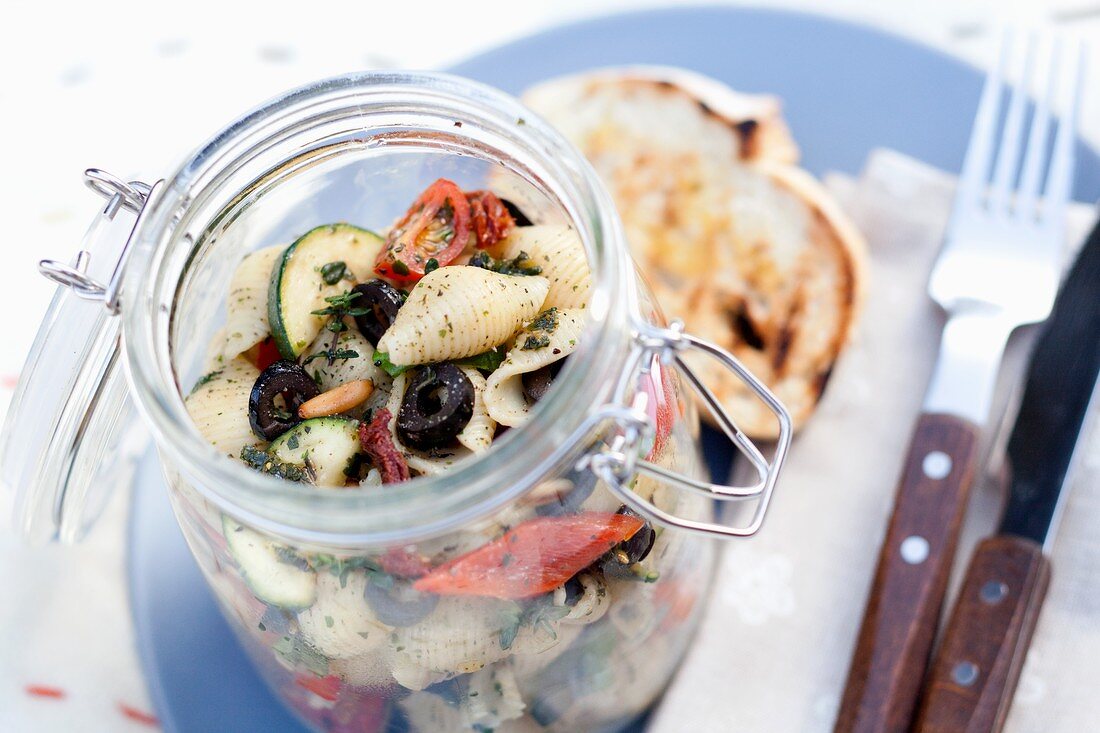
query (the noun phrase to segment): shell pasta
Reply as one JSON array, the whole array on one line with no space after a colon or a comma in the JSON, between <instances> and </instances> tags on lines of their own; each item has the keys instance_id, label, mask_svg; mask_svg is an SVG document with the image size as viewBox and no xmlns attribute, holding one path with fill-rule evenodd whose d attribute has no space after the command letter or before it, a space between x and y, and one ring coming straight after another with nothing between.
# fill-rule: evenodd
<instances>
[{"instance_id":1,"label":"shell pasta","mask_svg":"<svg viewBox=\"0 0 1100 733\"><path fill-rule=\"evenodd\" d=\"M531 323L516 339L503 363L488 379L485 400L489 415L501 425L517 426L526 420L532 403L524 392L523 376L551 366L567 357L576 347L581 335L583 322L579 311L552 309L544 312L543 316Z\"/></svg>"},{"instance_id":2,"label":"shell pasta","mask_svg":"<svg viewBox=\"0 0 1100 733\"><path fill-rule=\"evenodd\" d=\"M584 308L588 300L591 281L590 265L582 242L573 228L543 225L520 228L505 240L505 257L514 258L524 253L542 269L541 275L549 281L549 289L543 307Z\"/></svg>"},{"instance_id":3,"label":"shell pasta","mask_svg":"<svg viewBox=\"0 0 1100 733\"><path fill-rule=\"evenodd\" d=\"M549 282L541 277L504 275L476 267L442 267L426 276L414 287L393 324L378 343L378 350L387 353L391 362L400 365L416 365L464 358L488 351L507 341L524 323L538 313L549 290Z\"/></svg>"},{"instance_id":4,"label":"shell pasta","mask_svg":"<svg viewBox=\"0 0 1100 733\"><path fill-rule=\"evenodd\" d=\"M529 225L489 191L464 191L445 179L434 183L382 237L351 223L321 224L286 245L261 249L243 259L231 280L225 325L209 347L212 370L184 400L197 429L217 450L260 474L303 485L308 501L322 503L339 491L353 501L384 502L413 495L433 477L457 501L464 500L463 478L491 465L479 462L506 430L520 427L554 388L555 376L583 339L591 276L583 243L571 227ZM241 518L208 511L221 526L205 529L206 541L218 558L209 568L219 594L242 623L273 678L288 677L294 695L309 695L311 709L345 712L363 700L383 703L414 732L546 730L560 716L559 730L580 730L559 690L576 675L603 676L611 649L625 649L617 629L636 617L650 624L657 616L634 586L650 583L656 530L620 502L587 468L575 467L574 473L550 478L518 501L485 510L461 525L404 545L379 547L371 541L308 544L268 535Z\"/></svg>"},{"instance_id":5,"label":"shell pasta","mask_svg":"<svg viewBox=\"0 0 1100 733\"><path fill-rule=\"evenodd\" d=\"M272 270L276 261L286 246L275 246L259 250L248 255L238 266L231 280L229 294L227 298L227 315L225 327L225 340L221 350L224 359L229 360L252 348L271 334L268 318L268 293Z\"/></svg>"}]
</instances>

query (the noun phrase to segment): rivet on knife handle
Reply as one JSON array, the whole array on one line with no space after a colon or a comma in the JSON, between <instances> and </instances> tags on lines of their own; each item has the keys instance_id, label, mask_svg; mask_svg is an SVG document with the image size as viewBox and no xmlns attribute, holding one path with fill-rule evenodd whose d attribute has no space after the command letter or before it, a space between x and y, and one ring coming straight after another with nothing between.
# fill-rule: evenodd
<instances>
[{"instance_id":1,"label":"rivet on knife handle","mask_svg":"<svg viewBox=\"0 0 1100 733\"><path fill-rule=\"evenodd\" d=\"M893 515L882 547L836 723L835 733L905 733L911 724L943 599L977 457L978 430L971 423L951 415L923 414L917 423L896 497Z\"/></svg>"},{"instance_id":2,"label":"rivet on knife handle","mask_svg":"<svg viewBox=\"0 0 1100 733\"><path fill-rule=\"evenodd\" d=\"M997 733L1002 729L1050 580L1050 566L1039 544L1024 537L995 536L981 542L974 554L927 683L914 733Z\"/></svg>"}]
</instances>

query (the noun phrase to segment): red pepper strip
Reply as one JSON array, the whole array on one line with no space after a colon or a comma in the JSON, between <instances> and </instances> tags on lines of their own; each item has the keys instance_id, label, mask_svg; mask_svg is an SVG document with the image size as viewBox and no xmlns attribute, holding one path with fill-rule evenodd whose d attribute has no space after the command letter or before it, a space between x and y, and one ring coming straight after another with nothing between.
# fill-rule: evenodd
<instances>
[{"instance_id":1,"label":"red pepper strip","mask_svg":"<svg viewBox=\"0 0 1100 733\"><path fill-rule=\"evenodd\" d=\"M539 517L519 524L500 538L437 568L413 584L416 590L443 595L463 595L486 596L504 599L521 599L536 596L557 588L619 543L629 538L645 525L642 519L633 515L587 512L573 515Z\"/></svg>"},{"instance_id":2,"label":"red pepper strip","mask_svg":"<svg viewBox=\"0 0 1100 733\"><path fill-rule=\"evenodd\" d=\"M431 565L425 558L402 549L392 548L379 557L379 563L384 573L403 578L419 578L431 571Z\"/></svg>"},{"instance_id":3,"label":"red pepper strip","mask_svg":"<svg viewBox=\"0 0 1100 733\"><path fill-rule=\"evenodd\" d=\"M324 677L317 677L310 675L300 675L295 680L296 684L313 693L325 700L330 701L336 700L339 696L342 686L342 682L339 676L331 675Z\"/></svg>"},{"instance_id":4,"label":"red pepper strip","mask_svg":"<svg viewBox=\"0 0 1100 733\"><path fill-rule=\"evenodd\" d=\"M647 456L647 460L653 460L661 453L671 434L677 415L677 402L670 369L662 365L658 356L654 355L650 372L641 377L641 388L648 394L647 414L655 426L655 439L653 448Z\"/></svg>"},{"instance_id":5,"label":"red pepper strip","mask_svg":"<svg viewBox=\"0 0 1100 733\"><path fill-rule=\"evenodd\" d=\"M404 457L394 444L389 428L392 413L386 408L377 412L370 423L361 423L359 427L359 438L361 447L381 473L383 484L396 483L409 480L411 475Z\"/></svg>"},{"instance_id":6,"label":"red pepper strip","mask_svg":"<svg viewBox=\"0 0 1100 733\"><path fill-rule=\"evenodd\" d=\"M269 337L256 345L255 359L257 368L262 372L273 363L282 359L282 357L277 347L273 338Z\"/></svg>"},{"instance_id":7,"label":"red pepper strip","mask_svg":"<svg viewBox=\"0 0 1100 733\"><path fill-rule=\"evenodd\" d=\"M465 193L470 206L470 215L472 227L476 236L476 246L480 249L491 248L508 235L515 226L515 220L503 203L493 192L482 190Z\"/></svg>"}]
</instances>

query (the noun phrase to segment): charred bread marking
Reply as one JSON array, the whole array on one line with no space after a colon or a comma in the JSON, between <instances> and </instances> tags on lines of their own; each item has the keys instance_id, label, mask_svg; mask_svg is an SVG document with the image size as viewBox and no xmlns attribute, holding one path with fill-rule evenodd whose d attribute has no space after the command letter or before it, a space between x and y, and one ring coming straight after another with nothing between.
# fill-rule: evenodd
<instances>
[{"instance_id":1,"label":"charred bread marking","mask_svg":"<svg viewBox=\"0 0 1100 733\"><path fill-rule=\"evenodd\" d=\"M601 175L615 199L634 254L665 313L684 319L688 329L731 350L787 403L797 428L811 415L854 325L862 293L864 248L861 236L814 178L792 166L798 153L774 98L738 94L715 81L679 70L628 68L562 78L538 85L523 98L578 145ZM766 438L777 434L774 418L742 385L702 357L692 361L748 434Z\"/></svg>"}]
</instances>

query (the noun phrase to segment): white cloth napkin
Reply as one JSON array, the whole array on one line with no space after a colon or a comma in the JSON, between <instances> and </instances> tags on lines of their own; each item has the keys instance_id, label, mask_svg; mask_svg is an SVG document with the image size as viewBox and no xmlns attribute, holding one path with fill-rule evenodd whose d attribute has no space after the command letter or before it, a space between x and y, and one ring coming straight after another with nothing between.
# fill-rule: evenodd
<instances>
[{"instance_id":1,"label":"white cloth napkin","mask_svg":"<svg viewBox=\"0 0 1100 733\"><path fill-rule=\"evenodd\" d=\"M876 151L859 179L832 175L827 182L867 236L870 247L870 290L857 338L838 364L817 415L795 440L765 527L754 539L729 543L699 638L654 718L651 732L817 733L831 731L903 458L935 356L943 318L924 292L950 210L953 178L894 152ZM1072 478L1072 491L1052 555L1053 579L1005 730L1009 733L1080 733L1100 725L1100 697L1094 690L1100 671L1100 536L1100 429L1088 430L1098 421L1093 413L1086 428L1085 460ZM954 588L976 541L993 529L1003 499L987 480L975 488L959 551ZM1008 404L1036 329L1030 328L1013 338L1001 377L998 413ZM1096 215L1093 207L1079 206L1072 213L1070 243L1079 245ZM986 449L996 457L1007 430ZM995 459L986 475L998 469Z\"/></svg>"}]
</instances>

